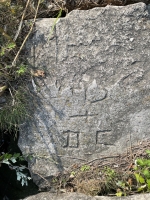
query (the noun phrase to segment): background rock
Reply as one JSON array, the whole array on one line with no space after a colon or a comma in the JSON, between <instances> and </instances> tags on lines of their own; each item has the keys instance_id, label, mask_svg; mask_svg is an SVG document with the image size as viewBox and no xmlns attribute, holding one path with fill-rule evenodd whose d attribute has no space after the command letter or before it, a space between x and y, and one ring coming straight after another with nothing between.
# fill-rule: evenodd
<instances>
[{"instance_id":1,"label":"background rock","mask_svg":"<svg viewBox=\"0 0 150 200\"><path fill-rule=\"evenodd\" d=\"M51 180L52 176L68 168L75 163L83 163L97 158L100 159L102 155L112 155L125 152L129 146L138 144L142 141L150 138L150 48L150 28L149 7L142 3L124 7L110 6L83 11L74 11L58 21L53 31L56 19L37 19L35 31L27 44L26 51L28 55L28 60L34 71L41 70L45 72L45 77L37 76L33 76L31 91L37 95L33 100L33 114L28 122L21 126L20 131L19 146L23 154L32 154L33 159L29 160L29 166L34 182L41 188L49 187L49 183L44 179Z\"/></svg>"},{"instance_id":2,"label":"background rock","mask_svg":"<svg viewBox=\"0 0 150 200\"><path fill-rule=\"evenodd\" d=\"M108 5L124 6L127 5L135 3L142 2L146 4L149 4L150 2L149 0L116 0L102 0L104 1L96 0L63 0L44 0L42 3L49 9L48 11L55 11L60 9L61 8L68 13L69 12L76 9L86 10L89 9L96 7L102 7Z\"/></svg>"}]
</instances>

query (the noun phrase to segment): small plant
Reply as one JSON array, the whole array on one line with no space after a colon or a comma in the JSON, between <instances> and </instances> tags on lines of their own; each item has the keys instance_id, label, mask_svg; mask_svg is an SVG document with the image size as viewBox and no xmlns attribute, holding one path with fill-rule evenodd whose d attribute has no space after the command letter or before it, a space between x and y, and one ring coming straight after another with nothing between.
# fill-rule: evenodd
<instances>
[{"instance_id":1,"label":"small plant","mask_svg":"<svg viewBox=\"0 0 150 200\"><path fill-rule=\"evenodd\" d=\"M74 178L76 174L75 170L74 172L73 170L70 174L70 178Z\"/></svg>"},{"instance_id":2,"label":"small plant","mask_svg":"<svg viewBox=\"0 0 150 200\"><path fill-rule=\"evenodd\" d=\"M126 165L126 171L120 164L120 168L114 168L114 163L108 166L107 165L103 166L99 165L98 166L89 164L91 165L84 164L79 168L75 168L67 174L54 177L53 181L52 181L55 186L60 189L62 188L72 190L70 191L75 191L89 195L95 196L96 195L100 196L103 195L115 195L119 197L126 196L140 192L150 192L150 150L146 150L147 155L143 152L139 155L143 155L143 158L139 158L135 160L135 166L133 166L133 163L127 162ZM123 156L124 159L124 153ZM120 162L120 156L119 159ZM143 149L144 151L144 146Z\"/></svg>"},{"instance_id":3,"label":"small plant","mask_svg":"<svg viewBox=\"0 0 150 200\"><path fill-rule=\"evenodd\" d=\"M103 171L106 176L107 176L108 180L111 180L115 178L116 174L114 170L108 167L105 167Z\"/></svg>"},{"instance_id":4,"label":"small plant","mask_svg":"<svg viewBox=\"0 0 150 200\"><path fill-rule=\"evenodd\" d=\"M1 47L0 56L4 56L6 52L8 52L15 48L16 46L17 45L13 42L11 42L5 45L6 46Z\"/></svg>"},{"instance_id":5,"label":"small plant","mask_svg":"<svg viewBox=\"0 0 150 200\"><path fill-rule=\"evenodd\" d=\"M150 157L149 159L150 155L150 150L147 150L146 152L148 156L148 158L146 159L142 159L140 158L135 160L134 173L137 183L137 191L139 192L150 191Z\"/></svg>"},{"instance_id":6,"label":"small plant","mask_svg":"<svg viewBox=\"0 0 150 200\"><path fill-rule=\"evenodd\" d=\"M90 166L86 165L84 165L79 169L83 172L83 171L87 171L90 170Z\"/></svg>"},{"instance_id":7,"label":"small plant","mask_svg":"<svg viewBox=\"0 0 150 200\"><path fill-rule=\"evenodd\" d=\"M105 188L105 193L108 194L113 190L116 190L117 188L116 182L118 181L118 177L119 175L114 171L116 170L109 168L111 167L106 166L102 171L103 180Z\"/></svg>"},{"instance_id":8,"label":"small plant","mask_svg":"<svg viewBox=\"0 0 150 200\"><path fill-rule=\"evenodd\" d=\"M16 74L19 76L21 76L25 74L27 70L27 66L26 66L22 64L18 67L18 70L16 70Z\"/></svg>"},{"instance_id":9,"label":"small plant","mask_svg":"<svg viewBox=\"0 0 150 200\"><path fill-rule=\"evenodd\" d=\"M57 183L58 181L58 179L57 178L53 178L52 181L52 183Z\"/></svg>"},{"instance_id":10,"label":"small plant","mask_svg":"<svg viewBox=\"0 0 150 200\"><path fill-rule=\"evenodd\" d=\"M128 195L130 191L131 193L131 186L130 182L123 180L120 181L120 179L116 184L118 187L116 191L116 196L120 197L123 196L127 196L127 193ZM127 179L130 180L132 179Z\"/></svg>"},{"instance_id":11,"label":"small plant","mask_svg":"<svg viewBox=\"0 0 150 200\"><path fill-rule=\"evenodd\" d=\"M0 128L3 130L8 130L10 131L15 128L17 129L19 124L23 123L27 116L27 102L25 90L24 92L23 89L21 89L12 94L11 94L12 96L10 101L10 104L5 105L2 109L1 107L0 118Z\"/></svg>"},{"instance_id":12,"label":"small plant","mask_svg":"<svg viewBox=\"0 0 150 200\"><path fill-rule=\"evenodd\" d=\"M54 29L56 25L57 21L58 21L62 14L62 10L61 8L53 24L48 38L49 41L54 31Z\"/></svg>"},{"instance_id":13,"label":"small plant","mask_svg":"<svg viewBox=\"0 0 150 200\"><path fill-rule=\"evenodd\" d=\"M22 171L27 168L24 166L16 166L13 164L17 162L17 159L21 161L25 159L18 153L13 154L3 153L0 157L0 167L2 163L3 164L7 164L11 170L15 170L16 172L18 182L19 181L21 181L21 185L23 186L26 185L27 187L28 183L28 179L29 180L32 178L28 176L22 172Z\"/></svg>"}]
</instances>

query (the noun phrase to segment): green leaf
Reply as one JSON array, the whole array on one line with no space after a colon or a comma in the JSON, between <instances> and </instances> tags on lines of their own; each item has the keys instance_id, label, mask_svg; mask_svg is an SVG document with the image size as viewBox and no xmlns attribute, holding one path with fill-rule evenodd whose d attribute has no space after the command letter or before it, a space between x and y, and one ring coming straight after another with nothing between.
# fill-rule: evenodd
<instances>
[{"instance_id":1,"label":"green leaf","mask_svg":"<svg viewBox=\"0 0 150 200\"><path fill-rule=\"evenodd\" d=\"M115 184L118 186L122 188L125 188L125 183L123 181L119 181Z\"/></svg>"},{"instance_id":2,"label":"green leaf","mask_svg":"<svg viewBox=\"0 0 150 200\"><path fill-rule=\"evenodd\" d=\"M145 183L145 181L143 177L141 176L139 176L139 181L141 184Z\"/></svg>"},{"instance_id":3,"label":"green leaf","mask_svg":"<svg viewBox=\"0 0 150 200\"><path fill-rule=\"evenodd\" d=\"M10 154L6 153L5 155L4 153L4 159L10 159L12 156L12 154Z\"/></svg>"},{"instance_id":4,"label":"green leaf","mask_svg":"<svg viewBox=\"0 0 150 200\"><path fill-rule=\"evenodd\" d=\"M16 47L16 45L13 41L12 43L8 43L7 45L2 47L1 50L0 55L3 56L4 55L6 50L10 50Z\"/></svg>"},{"instance_id":5,"label":"green leaf","mask_svg":"<svg viewBox=\"0 0 150 200\"><path fill-rule=\"evenodd\" d=\"M71 174L72 175L74 176L76 173L75 171L72 171Z\"/></svg>"},{"instance_id":6,"label":"green leaf","mask_svg":"<svg viewBox=\"0 0 150 200\"><path fill-rule=\"evenodd\" d=\"M143 177L139 174L138 173L134 173L135 176L138 183L143 184L145 183L145 181Z\"/></svg>"},{"instance_id":7,"label":"green leaf","mask_svg":"<svg viewBox=\"0 0 150 200\"><path fill-rule=\"evenodd\" d=\"M147 162L147 166L150 167L150 159L148 159Z\"/></svg>"},{"instance_id":8,"label":"green leaf","mask_svg":"<svg viewBox=\"0 0 150 200\"><path fill-rule=\"evenodd\" d=\"M143 159L137 159L137 165L144 166L145 165L143 161Z\"/></svg>"},{"instance_id":9,"label":"green leaf","mask_svg":"<svg viewBox=\"0 0 150 200\"><path fill-rule=\"evenodd\" d=\"M16 161L17 163L16 158L12 157L10 160L14 163L16 163Z\"/></svg>"},{"instance_id":10,"label":"green leaf","mask_svg":"<svg viewBox=\"0 0 150 200\"><path fill-rule=\"evenodd\" d=\"M146 183L147 183L148 190L150 190L150 179L146 179Z\"/></svg>"},{"instance_id":11,"label":"green leaf","mask_svg":"<svg viewBox=\"0 0 150 200\"><path fill-rule=\"evenodd\" d=\"M33 156L32 155L28 155L27 159L28 158L30 160L34 159L33 158Z\"/></svg>"},{"instance_id":12,"label":"green leaf","mask_svg":"<svg viewBox=\"0 0 150 200\"><path fill-rule=\"evenodd\" d=\"M133 168L134 170L138 170L138 166L136 164Z\"/></svg>"},{"instance_id":13,"label":"green leaf","mask_svg":"<svg viewBox=\"0 0 150 200\"><path fill-rule=\"evenodd\" d=\"M16 47L16 44L14 43L10 43L5 47L8 49L12 49Z\"/></svg>"},{"instance_id":14,"label":"green leaf","mask_svg":"<svg viewBox=\"0 0 150 200\"><path fill-rule=\"evenodd\" d=\"M150 150L146 150L146 152L150 157Z\"/></svg>"},{"instance_id":15,"label":"green leaf","mask_svg":"<svg viewBox=\"0 0 150 200\"><path fill-rule=\"evenodd\" d=\"M5 54L5 50L6 49L2 48L0 54L0 56L3 56Z\"/></svg>"},{"instance_id":16,"label":"green leaf","mask_svg":"<svg viewBox=\"0 0 150 200\"><path fill-rule=\"evenodd\" d=\"M25 160L22 155L21 157L20 155L19 159L20 161L24 161Z\"/></svg>"},{"instance_id":17,"label":"green leaf","mask_svg":"<svg viewBox=\"0 0 150 200\"><path fill-rule=\"evenodd\" d=\"M138 192L140 192L144 190L146 190L144 189L148 186L146 185L147 184L143 185L138 188Z\"/></svg>"},{"instance_id":18,"label":"green leaf","mask_svg":"<svg viewBox=\"0 0 150 200\"><path fill-rule=\"evenodd\" d=\"M17 175L17 180L20 181L21 179L21 173L17 171L16 173Z\"/></svg>"},{"instance_id":19,"label":"green leaf","mask_svg":"<svg viewBox=\"0 0 150 200\"><path fill-rule=\"evenodd\" d=\"M90 169L90 166L86 165L84 165L79 169L82 171L86 171Z\"/></svg>"},{"instance_id":20,"label":"green leaf","mask_svg":"<svg viewBox=\"0 0 150 200\"><path fill-rule=\"evenodd\" d=\"M1 162L8 165L11 163L7 160L9 159L6 159Z\"/></svg>"},{"instance_id":21,"label":"green leaf","mask_svg":"<svg viewBox=\"0 0 150 200\"><path fill-rule=\"evenodd\" d=\"M17 71L16 71L18 75L23 75L26 71L27 69L25 65L21 65Z\"/></svg>"},{"instance_id":22,"label":"green leaf","mask_svg":"<svg viewBox=\"0 0 150 200\"><path fill-rule=\"evenodd\" d=\"M117 191L116 196L119 197L123 196L123 192L121 191L119 192L118 193Z\"/></svg>"},{"instance_id":23,"label":"green leaf","mask_svg":"<svg viewBox=\"0 0 150 200\"><path fill-rule=\"evenodd\" d=\"M13 155L14 158L18 158L20 155L20 153L16 153Z\"/></svg>"},{"instance_id":24,"label":"green leaf","mask_svg":"<svg viewBox=\"0 0 150 200\"><path fill-rule=\"evenodd\" d=\"M144 169L146 170L143 170L143 173L146 178L150 178L150 171L148 169Z\"/></svg>"},{"instance_id":25,"label":"green leaf","mask_svg":"<svg viewBox=\"0 0 150 200\"><path fill-rule=\"evenodd\" d=\"M23 180L22 178L21 185L24 186L25 180L24 182L24 178Z\"/></svg>"}]
</instances>

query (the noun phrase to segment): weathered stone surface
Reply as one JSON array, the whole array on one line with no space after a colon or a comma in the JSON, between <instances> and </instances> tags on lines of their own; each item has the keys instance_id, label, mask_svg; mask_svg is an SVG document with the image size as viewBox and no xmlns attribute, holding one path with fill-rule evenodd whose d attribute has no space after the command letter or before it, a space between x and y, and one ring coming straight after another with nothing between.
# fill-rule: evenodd
<instances>
[{"instance_id":1,"label":"weathered stone surface","mask_svg":"<svg viewBox=\"0 0 150 200\"><path fill-rule=\"evenodd\" d=\"M32 154L35 158L29 161L29 167L35 182L40 188L45 187L47 183L42 177L49 179L53 175L67 168L76 162L85 162L97 158L101 158L102 155L110 155L124 152L130 144L136 144L142 140L146 140L150 138L150 19L148 6L142 3L122 7L108 6L104 8L96 8L85 11L73 11L64 18L60 19L52 33L51 29L54 25L55 19L39 19L36 23L36 30L27 45L28 59L33 68L45 70L46 78L40 77L34 79L33 88L37 96L34 112L30 122L25 123L21 128L19 143L20 148L24 154Z\"/></svg>"},{"instance_id":2,"label":"weathered stone surface","mask_svg":"<svg viewBox=\"0 0 150 200\"><path fill-rule=\"evenodd\" d=\"M145 200L149 200L150 198L150 194L146 194L136 195L125 197L112 197L100 196L90 197L92 196L87 196L83 194L74 193L62 194L58 195L50 193L46 192L48 193L40 193L36 195L25 198L24 200L138 200L136 199Z\"/></svg>"}]
</instances>

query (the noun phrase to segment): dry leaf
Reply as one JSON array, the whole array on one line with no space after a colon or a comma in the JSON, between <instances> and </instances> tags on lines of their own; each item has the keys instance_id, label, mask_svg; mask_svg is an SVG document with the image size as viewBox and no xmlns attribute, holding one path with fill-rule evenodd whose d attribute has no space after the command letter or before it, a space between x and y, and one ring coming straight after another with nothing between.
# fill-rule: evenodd
<instances>
[{"instance_id":1,"label":"dry leaf","mask_svg":"<svg viewBox=\"0 0 150 200\"><path fill-rule=\"evenodd\" d=\"M36 77L45 77L45 72L42 70L37 70L34 72L32 72L32 75Z\"/></svg>"},{"instance_id":2,"label":"dry leaf","mask_svg":"<svg viewBox=\"0 0 150 200\"><path fill-rule=\"evenodd\" d=\"M128 183L131 187L133 183L133 180L130 178L128 179Z\"/></svg>"}]
</instances>

